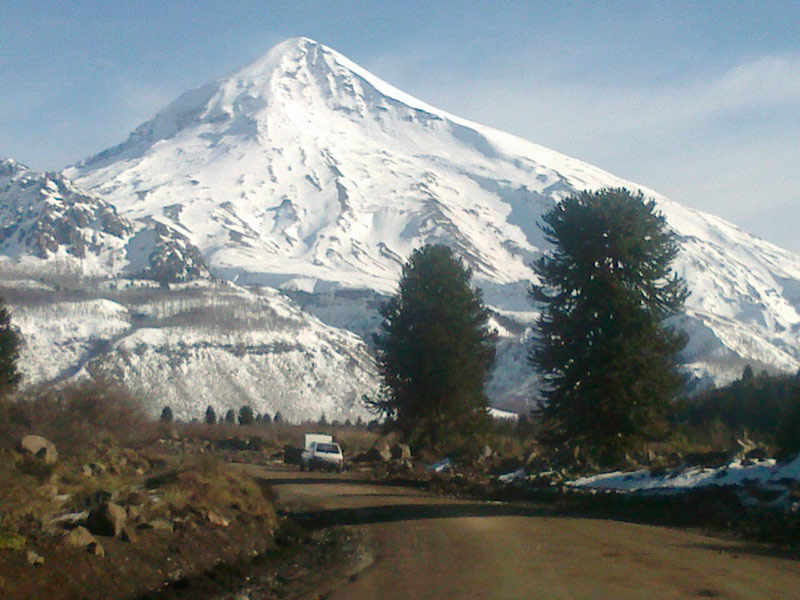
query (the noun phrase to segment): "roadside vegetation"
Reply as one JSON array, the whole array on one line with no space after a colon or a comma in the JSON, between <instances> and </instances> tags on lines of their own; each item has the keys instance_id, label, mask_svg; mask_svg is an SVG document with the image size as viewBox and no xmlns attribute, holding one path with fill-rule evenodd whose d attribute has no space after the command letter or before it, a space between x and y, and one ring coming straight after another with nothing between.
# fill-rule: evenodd
<instances>
[{"instance_id":1,"label":"roadside vegetation","mask_svg":"<svg viewBox=\"0 0 800 600\"><path fill-rule=\"evenodd\" d=\"M150 421L142 414L138 400L108 383L96 382L26 390L0 398L0 595L4 598L131 598L199 573L221 562L237 560L241 552L259 554L271 549L279 523L270 491L241 469L231 468L224 453L215 453L211 444L182 437L174 424Z\"/></svg>"}]
</instances>

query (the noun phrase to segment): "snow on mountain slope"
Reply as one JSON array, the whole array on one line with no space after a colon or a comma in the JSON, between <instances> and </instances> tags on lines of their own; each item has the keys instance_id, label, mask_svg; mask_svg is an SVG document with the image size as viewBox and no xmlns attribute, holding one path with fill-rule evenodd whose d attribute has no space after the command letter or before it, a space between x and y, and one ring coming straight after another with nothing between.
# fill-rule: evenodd
<instances>
[{"instance_id":1,"label":"snow on mountain slope","mask_svg":"<svg viewBox=\"0 0 800 600\"><path fill-rule=\"evenodd\" d=\"M148 219L132 222L118 214L115 208L103 200L75 186L69 179L58 173L37 173L11 159L0 159L0 255L5 263L27 262L29 268L46 272L78 273L82 276L112 276L120 274L150 278L160 281L180 281L208 277L208 272L201 254L184 236L172 229Z\"/></svg>"},{"instance_id":2,"label":"snow on mountain slope","mask_svg":"<svg viewBox=\"0 0 800 600\"><path fill-rule=\"evenodd\" d=\"M543 212L564 197L579 190L623 186L653 196L684 244L675 266L692 290L683 324L694 338L685 359L693 376L721 381L740 373L745 362L791 370L800 368L800 257L751 236L719 218L681 206L651 190L512 135L458 118L401 92L329 48L302 37L286 41L235 74L185 94L131 134L127 141L65 170L67 175L113 204L129 219L150 219L178 230L201 250L214 274L243 283L259 283L314 293L340 288L363 288L385 293L394 290L402 262L422 243L443 242L453 246L470 265L488 303L502 315L518 314L522 326L531 321L524 287L533 277L529 262L548 248L537 225ZM525 333L508 335L493 386L498 398L522 400L529 394L531 375L520 366L526 341ZM345 324L355 332L370 324L366 322ZM337 321L347 312L326 313Z\"/></svg>"},{"instance_id":3,"label":"snow on mountain slope","mask_svg":"<svg viewBox=\"0 0 800 600\"><path fill-rule=\"evenodd\" d=\"M90 375L107 377L122 383L140 395L148 411L156 417L167 404L180 419L202 418L207 405L213 405L218 414L249 404L257 413L281 414L289 420L317 420L323 412L330 421L369 417L360 402L362 394L374 394L377 378L374 363L364 343L354 334L331 327L303 312L278 291L267 289L251 292L229 284L204 283L167 289L154 283L123 281L114 287L68 292L45 283L36 289L30 282L14 285L4 280L0 285L25 342L19 362L26 383Z\"/></svg>"}]
</instances>

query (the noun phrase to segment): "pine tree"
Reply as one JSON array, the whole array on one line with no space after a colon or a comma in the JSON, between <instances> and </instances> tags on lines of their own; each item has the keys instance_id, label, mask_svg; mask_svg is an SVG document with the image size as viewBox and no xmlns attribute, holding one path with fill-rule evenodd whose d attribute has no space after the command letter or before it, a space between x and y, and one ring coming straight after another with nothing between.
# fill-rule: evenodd
<instances>
[{"instance_id":1,"label":"pine tree","mask_svg":"<svg viewBox=\"0 0 800 600\"><path fill-rule=\"evenodd\" d=\"M596 192L585 192L561 201L543 216L542 231L556 249L533 264L540 282L531 286L531 298L544 307L537 324L537 337L529 360L540 371L545 402L540 414L544 424L542 439L552 444L571 443L582 447L598 459L610 462L641 439L657 436L665 431L670 401L683 382L677 370L676 355L686 344L686 336L665 326L664 321L680 311L688 294L683 279L671 273L670 265L680 249L676 237L652 201L623 189L607 189Z\"/></svg>"},{"instance_id":2,"label":"pine tree","mask_svg":"<svg viewBox=\"0 0 800 600\"><path fill-rule=\"evenodd\" d=\"M169 406L165 406L162 410L161 416L160 417L160 421L165 423L169 423L173 422L173 412Z\"/></svg>"},{"instance_id":3,"label":"pine tree","mask_svg":"<svg viewBox=\"0 0 800 600\"><path fill-rule=\"evenodd\" d=\"M11 316L4 304L4 300L0 297L0 399L14 391L20 382L21 376L17 368L17 363L22 340L17 330L11 323Z\"/></svg>"},{"instance_id":4,"label":"pine tree","mask_svg":"<svg viewBox=\"0 0 800 600\"><path fill-rule=\"evenodd\" d=\"M279 424L284 420L280 411L277 411L274 416L273 421L275 424Z\"/></svg>"},{"instance_id":5,"label":"pine tree","mask_svg":"<svg viewBox=\"0 0 800 600\"><path fill-rule=\"evenodd\" d=\"M742 381L752 381L754 378L754 373L751 364L746 364L743 370L742 377L741 376Z\"/></svg>"},{"instance_id":6,"label":"pine tree","mask_svg":"<svg viewBox=\"0 0 800 600\"><path fill-rule=\"evenodd\" d=\"M383 319L380 333L375 336L379 368L384 384L382 398L367 400L368 407L384 415L393 426L418 445L434 445L448 441L458 434L470 436L488 424L486 386L495 357L495 334L487 325L489 313L483 305L480 291L470 288L471 273L447 246L430 244L415 251L403 268L398 293L379 309Z\"/></svg>"},{"instance_id":7,"label":"pine tree","mask_svg":"<svg viewBox=\"0 0 800 600\"><path fill-rule=\"evenodd\" d=\"M239 415L239 425L252 425L254 422L254 414L252 408L246 405L240 408Z\"/></svg>"},{"instance_id":8,"label":"pine tree","mask_svg":"<svg viewBox=\"0 0 800 600\"><path fill-rule=\"evenodd\" d=\"M225 418L225 422L230 424L234 424L236 421L236 415L234 409L230 408L226 413Z\"/></svg>"},{"instance_id":9,"label":"pine tree","mask_svg":"<svg viewBox=\"0 0 800 600\"><path fill-rule=\"evenodd\" d=\"M205 415L205 422L211 425L216 424L217 419L215 411L213 407L209 405L206 410Z\"/></svg>"}]
</instances>

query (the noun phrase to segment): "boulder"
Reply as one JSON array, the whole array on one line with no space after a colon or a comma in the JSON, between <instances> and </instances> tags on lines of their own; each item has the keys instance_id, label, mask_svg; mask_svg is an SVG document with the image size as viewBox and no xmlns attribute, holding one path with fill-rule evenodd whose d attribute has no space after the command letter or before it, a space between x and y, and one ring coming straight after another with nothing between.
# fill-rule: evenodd
<instances>
[{"instance_id":1,"label":"boulder","mask_svg":"<svg viewBox=\"0 0 800 600\"><path fill-rule=\"evenodd\" d=\"M389 462L392 458L392 454L390 446L386 439L382 438L376 441L376 442L368 453L371 460L378 462Z\"/></svg>"},{"instance_id":2,"label":"boulder","mask_svg":"<svg viewBox=\"0 0 800 600\"><path fill-rule=\"evenodd\" d=\"M88 549L91 544L98 544L97 539L93 536L89 530L84 527L80 526L68 532L64 537L63 540L65 544L74 547L83 548Z\"/></svg>"},{"instance_id":3,"label":"boulder","mask_svg":"<svg viewBox=\"0 0 800 600\"><path fill-rule=\"evenodd\" d=\"M39 554L32 550L28 550L26 553L26 559L29 564L33 566L41 566L45 562L43 556L42 558Z\"/></svg>"},{"instance_id":4,"label":"boulder","mask_svg":"<svg viewBox=\"0 0 800 600\"><path fill-rule=\"evenodd\" d=\"M158 531L162 531L173 532L175 528L174 524L172 522L165 519L154 519L147 524L151 529Z\"/></svg>"},{"instance_id":5,"label":"boulder","mask_svg":"<svg viewBox=\"0 0 800 600\"><path fill-rule=\"evenodd\" d=\"M131 543L135 543L137 541L138 537L135 532L135 529L129 525L125 526L120 534L120 538L124 541Z\"/></svg>"},{"instance_id":6,"label":"boulder","mask_svg":"<svg viewBox=\"0 0 800 600\"><path fill-rule=\"evenodd\" d=\"M206 519L210 524L221 527L226 527L229 525L229 521L221 515L212 510L208 510L205 515Z\"/></svg>"},{"instance_id":7,"label":"boulder","mask_svg":"<svg viewBox=\"0 0 800 600\"><path fill-rule=\"evenodd\" d=\"M391 454L391 458L397 460L409 460L413 457L409 445L401 443L397 443L392 446L390 450Z\"/></svg>"},{"instance_id":8,"label":"boulder","mask_svg":"<svg viewBox=\"0 0 800 600\"><path fill-rule=\"evenodd\" d=\"M479 454L479 459L485 461L491 459L495 454L492 448L488 445L484 445Z\"/></svg>"},{"instance_id":9,"label":"boulder","mask_svg":"<svg viewBox=\"0 0 800 600\"><path fill-rule=\"evenodd\" d=\"M86 526L91 533L111 537L119 537L124 529L126 524L127 516L125 509L120 505L107 501L101 503L98 507L91 511L86 522Z\"/></svg>"},{"instance_id":10,"label":"boulder","mask_svg":"<svg viewBox=\"0 0 800 600\"><path fill-rule=\"evenodd\" d=\"M99 542L95 540L95 541L88 544L86 548L89 553L96 556L103 557L106 555L105 551L103 547Z\"/></svg>"},{"instance_id":11,"label":"boulder","mask_svg":"<svg viewBox=\"0 0 800 600\"><path fill-rule=\"evenodd\" d=\"M26 435L19 443L17 448L20 453L36 456L46 464L52 464L57 461L58 455L55 445L44 437L36 435Z\"/></svg>"}]
</instances>

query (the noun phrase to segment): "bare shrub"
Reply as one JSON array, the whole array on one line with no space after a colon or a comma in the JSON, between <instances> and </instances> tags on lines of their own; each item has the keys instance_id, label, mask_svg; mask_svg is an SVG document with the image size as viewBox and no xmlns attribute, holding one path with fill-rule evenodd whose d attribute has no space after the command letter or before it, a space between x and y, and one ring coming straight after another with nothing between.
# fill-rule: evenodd
<instances>
[{"instance_id":1,"label":"bare shrub","mask_svg":"<svg viewBox=\"0 0 800 600\"><path fill-rule=\"evenodd\" d=\"M55 387L43 387L31 389L20 395L15 403L6 403L0 410L0 432L6 440L15 439L27 433L35 433L41 435L54 442L62 455L79 457L91 452L94 447L114 445L130 445L148 440L154 433L152 424L145 416L140 403L127 392L106 381L92 381Z\"/></svg>"}]
</instances>

